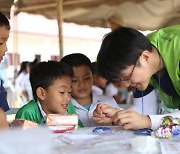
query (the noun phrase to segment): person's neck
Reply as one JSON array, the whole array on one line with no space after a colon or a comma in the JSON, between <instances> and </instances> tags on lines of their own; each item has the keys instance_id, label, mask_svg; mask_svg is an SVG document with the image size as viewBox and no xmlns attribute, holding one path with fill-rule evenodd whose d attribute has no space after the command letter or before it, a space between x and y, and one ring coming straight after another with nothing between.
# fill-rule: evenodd
<instances>
[{"instance_id":1,"label":"person's neck","mask_svg":"<svg viewBox=\"0 0 180 154\"><path fill-rule=\"evenodd\" d=\"M43 111L44 111L46 115L51 114L56 114L49 111L47 106L44 100L39 100L39 102Z\"/></svg>"},{"instance_id":2,"label":"person's neck","mask_svg":"<svg viewBox=\"0 0 180 154\"><path fill-rule=\"evenodd\" d=\"M92 104L92 95L87 96L89 97L83 98L74 98L80 105L85 106Z\"/></svg>"},{"instance_id":3,"label":"person's neck","mask_svg":"<svg viewBox=\"0 0 180 154\"><path fill-rule=\"evenodd\" d=\"M161 56L158 50L153 46L153 48L152 46L153 50L152 53L154 58L153 59L153 64L154 62L153 69L154 67L153 71L154 69L153 74L158 74L156 73L163 72L160 74L163 74L164 70L164 64L162 60Z\"/></svg>"}]
</instances>

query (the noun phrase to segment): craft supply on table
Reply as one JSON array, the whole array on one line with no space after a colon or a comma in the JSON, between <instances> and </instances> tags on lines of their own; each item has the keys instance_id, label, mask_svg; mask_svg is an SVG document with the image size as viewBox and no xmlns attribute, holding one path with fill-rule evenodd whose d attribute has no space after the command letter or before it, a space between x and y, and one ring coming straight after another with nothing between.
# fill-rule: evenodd
<instances>
[{"instance_id":1,"label":"craft supply on table","mask_svg":"<svg viewBox=\"0 0 180 154\"><path fill-rule=\"evenodd\" d=\"M176 118L171 116L167 116L163 118L162 119L161 123L157 130L152 133L152 136L154 136L158 138L170 138L175 137L179 135L180 135L180 118Z\"/></svg>"},{"instance_id":2,"label":"craft supply on table","mask_svg":"<svg viewBox=\"0 0 180 154\"><path fill-rule=\"evenodd\" d=\"M151 134L153 130L148 128L146 128L142 129L136 130L134 134L140 136L151 136Z\"/></svg>"},{"instance_id":3,"label":"craft supply on table","mask_svg":"<svg viewBox=\"0 0 180 154\"><path fill-rule=\"evenodd\" d=\"M110 133L111 131L112 130L108 127L97 127L93 129L93 133Z\"/></svg>"},{"instance_id":4,"label":"craft supply on table","mask_svg":"<svg viewBox=\"0 0 180 154\"><path fill-rule=\"evenodd\" d=\"M138 136L134 138L133 138L131 142L131 146L133 150L139 152L137 153L153 154L158 154L160 153L160 149L158 139L154 138L150 136Z\"/></svg>"},{"instance_id":5,"label":"craft supply on table","mask_svg":"<svg viewBox=\"0 0 180 154\"><path fill-rule=\"evenodd\" d=\"M71 131L76 130L77 130L78 124L78 116L75 114L62 115L60 114L49 114L47 115L46 124L49 128L51 130L55 133L62 133Z\"/></svg>"}]
</instances>

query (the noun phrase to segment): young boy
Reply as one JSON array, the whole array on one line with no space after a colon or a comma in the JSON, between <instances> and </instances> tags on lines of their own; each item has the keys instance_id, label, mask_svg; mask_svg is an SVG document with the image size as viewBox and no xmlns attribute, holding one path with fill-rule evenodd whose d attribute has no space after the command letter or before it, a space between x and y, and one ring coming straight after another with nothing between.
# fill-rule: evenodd
<instances>
[{"instance_id":1,"label":"young boy","mask_svg":"<svg viewBox=\"0 0 180 154\"><path fill-rule=\"evenodd\" d=\"M16 115L16 119L22 119L29 120L35 122L39 124L42 124L46 122L46 115L49 114L65 114L69 108L73 107L73 105L69 103L71 96L71 83L72 83L71 79L73 75L72 69L67 65L63 63L59 62L51 61L47 61L49 62L41 62L32 68L30 75L30 81L33 93L34 99L35 100L32 100L27 104L20 108Z\"/></svg>"},{"instance_id":2,"label":"young boy","mask_svg":"<svg viewBox=\"0 0 180 154\"><path fill-rule=\"evenodd\" d=\"M7 47L6 43L9 36L10 28L10 26L9 21L5 15L0 12L0 63L3 59L3 55L4 57L6 50L7 52ZM2 84L2 80L0 78L0 128L8 128L8 125L4 112L5 111L9 110L9 108L6 98L5 90Z\"/></svg>"},{"instance_id":3,"label":"young boy","mask_svg":"<svg viewBox=\"0 0 180 154\"><path fill-rule=\"evenodd\" d=\"M99 95L92 94L92 86L93 82L92 71L92 67L91 62L88 57L84 55L79 53L74 53L76 54L71 54L66 56L61 59L61 62L63 62L69 65L73 70L74 75L72 81L72 96L71 101L74 106L75 106L77 115L79 116L79 118L84 126L97 126L98 124L94 122L92 118L93 112L97 105L98 104L107 104L113 107L118 108L120 108L119 107L113 98Z\"/></svg>"}]
</instances>

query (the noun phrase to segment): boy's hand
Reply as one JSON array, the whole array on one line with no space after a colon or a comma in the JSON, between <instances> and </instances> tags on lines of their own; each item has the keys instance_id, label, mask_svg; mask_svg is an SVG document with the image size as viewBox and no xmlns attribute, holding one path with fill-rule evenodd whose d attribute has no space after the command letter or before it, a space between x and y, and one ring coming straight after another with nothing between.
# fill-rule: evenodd
<instances>
[{"instance_id":1,"label":"boy's hand","mask_svg":"<svg viewBox=\"0 0 180 154\"><path fill-rule=\"evenodd\" d=\"M113 117L112 119L114 123L118 125L123 127L125 129L130 129L135 130L145 128L151 128L151 122L149 117L148 116L144 116L139 114L133 110L131 109L124 109L126 110L121 110L117 112L116 113Z\"/></svg>"},{"instance_id":2,"label":"boy's hand","mask_svg":"<svg viewBox=\"0 0 180 154\"><path fill-rule=\"evenodd\" d=\"M104 104L98 104L93 114L93 120L98 123L103 124L111 123L112 122L112 118L116 112L120 110L121 109L117 109L109 106L110 105Z\"/></svg>"}]
</instances>

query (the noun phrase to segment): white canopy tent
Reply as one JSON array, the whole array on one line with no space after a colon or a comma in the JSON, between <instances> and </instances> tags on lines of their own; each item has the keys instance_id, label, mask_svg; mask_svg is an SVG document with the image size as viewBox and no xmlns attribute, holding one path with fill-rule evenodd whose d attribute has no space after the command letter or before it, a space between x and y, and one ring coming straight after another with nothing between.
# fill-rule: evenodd
<instances>
[{"instance_id":1,"label":"white canopy tent","mask_svg":"<svg viewBox=\"0 0 180 154\"><path fill-rule=\"evenodd\" d=\"M120 25L125 26L132 27L141 30L153 30L167 26L167 25L180 24L180 0L18 0L16 3L17 10L16 13L21 12L25 12L35 14L40 14L45 16L51 19L57 19L57 15L58 9L62 9L57 5L62 5L63 9L63 12L60 12L62 16L64 22L71 22L85 25L103 27L107 27L107 20L111 20Z\"/></svg>"},{"instance_id":2,"label":"white canopy tent","mask_svg":"<svg viewBox=\"0 0 180 154\"><path fill-rule=\"evenodd\" d=\"M102 27L108 27L107 21L110 20L117 24L121 26L125 26L135 28L141 30L153 30L172 25L180 24L180 0L17 0L14 4L16 9L15 14L17 14L20 12L26 12L32 14L39 14L44 16L50 19L57 19L59 27L59 35L60 55L63 56L63 43L62 26L62 22L72 22L77 24L93 26ZM0 0L0 10L8 11L5 9L2 10L3 6L7 8L11 5L13 0Z\"/></svg>"}]
</instances>

